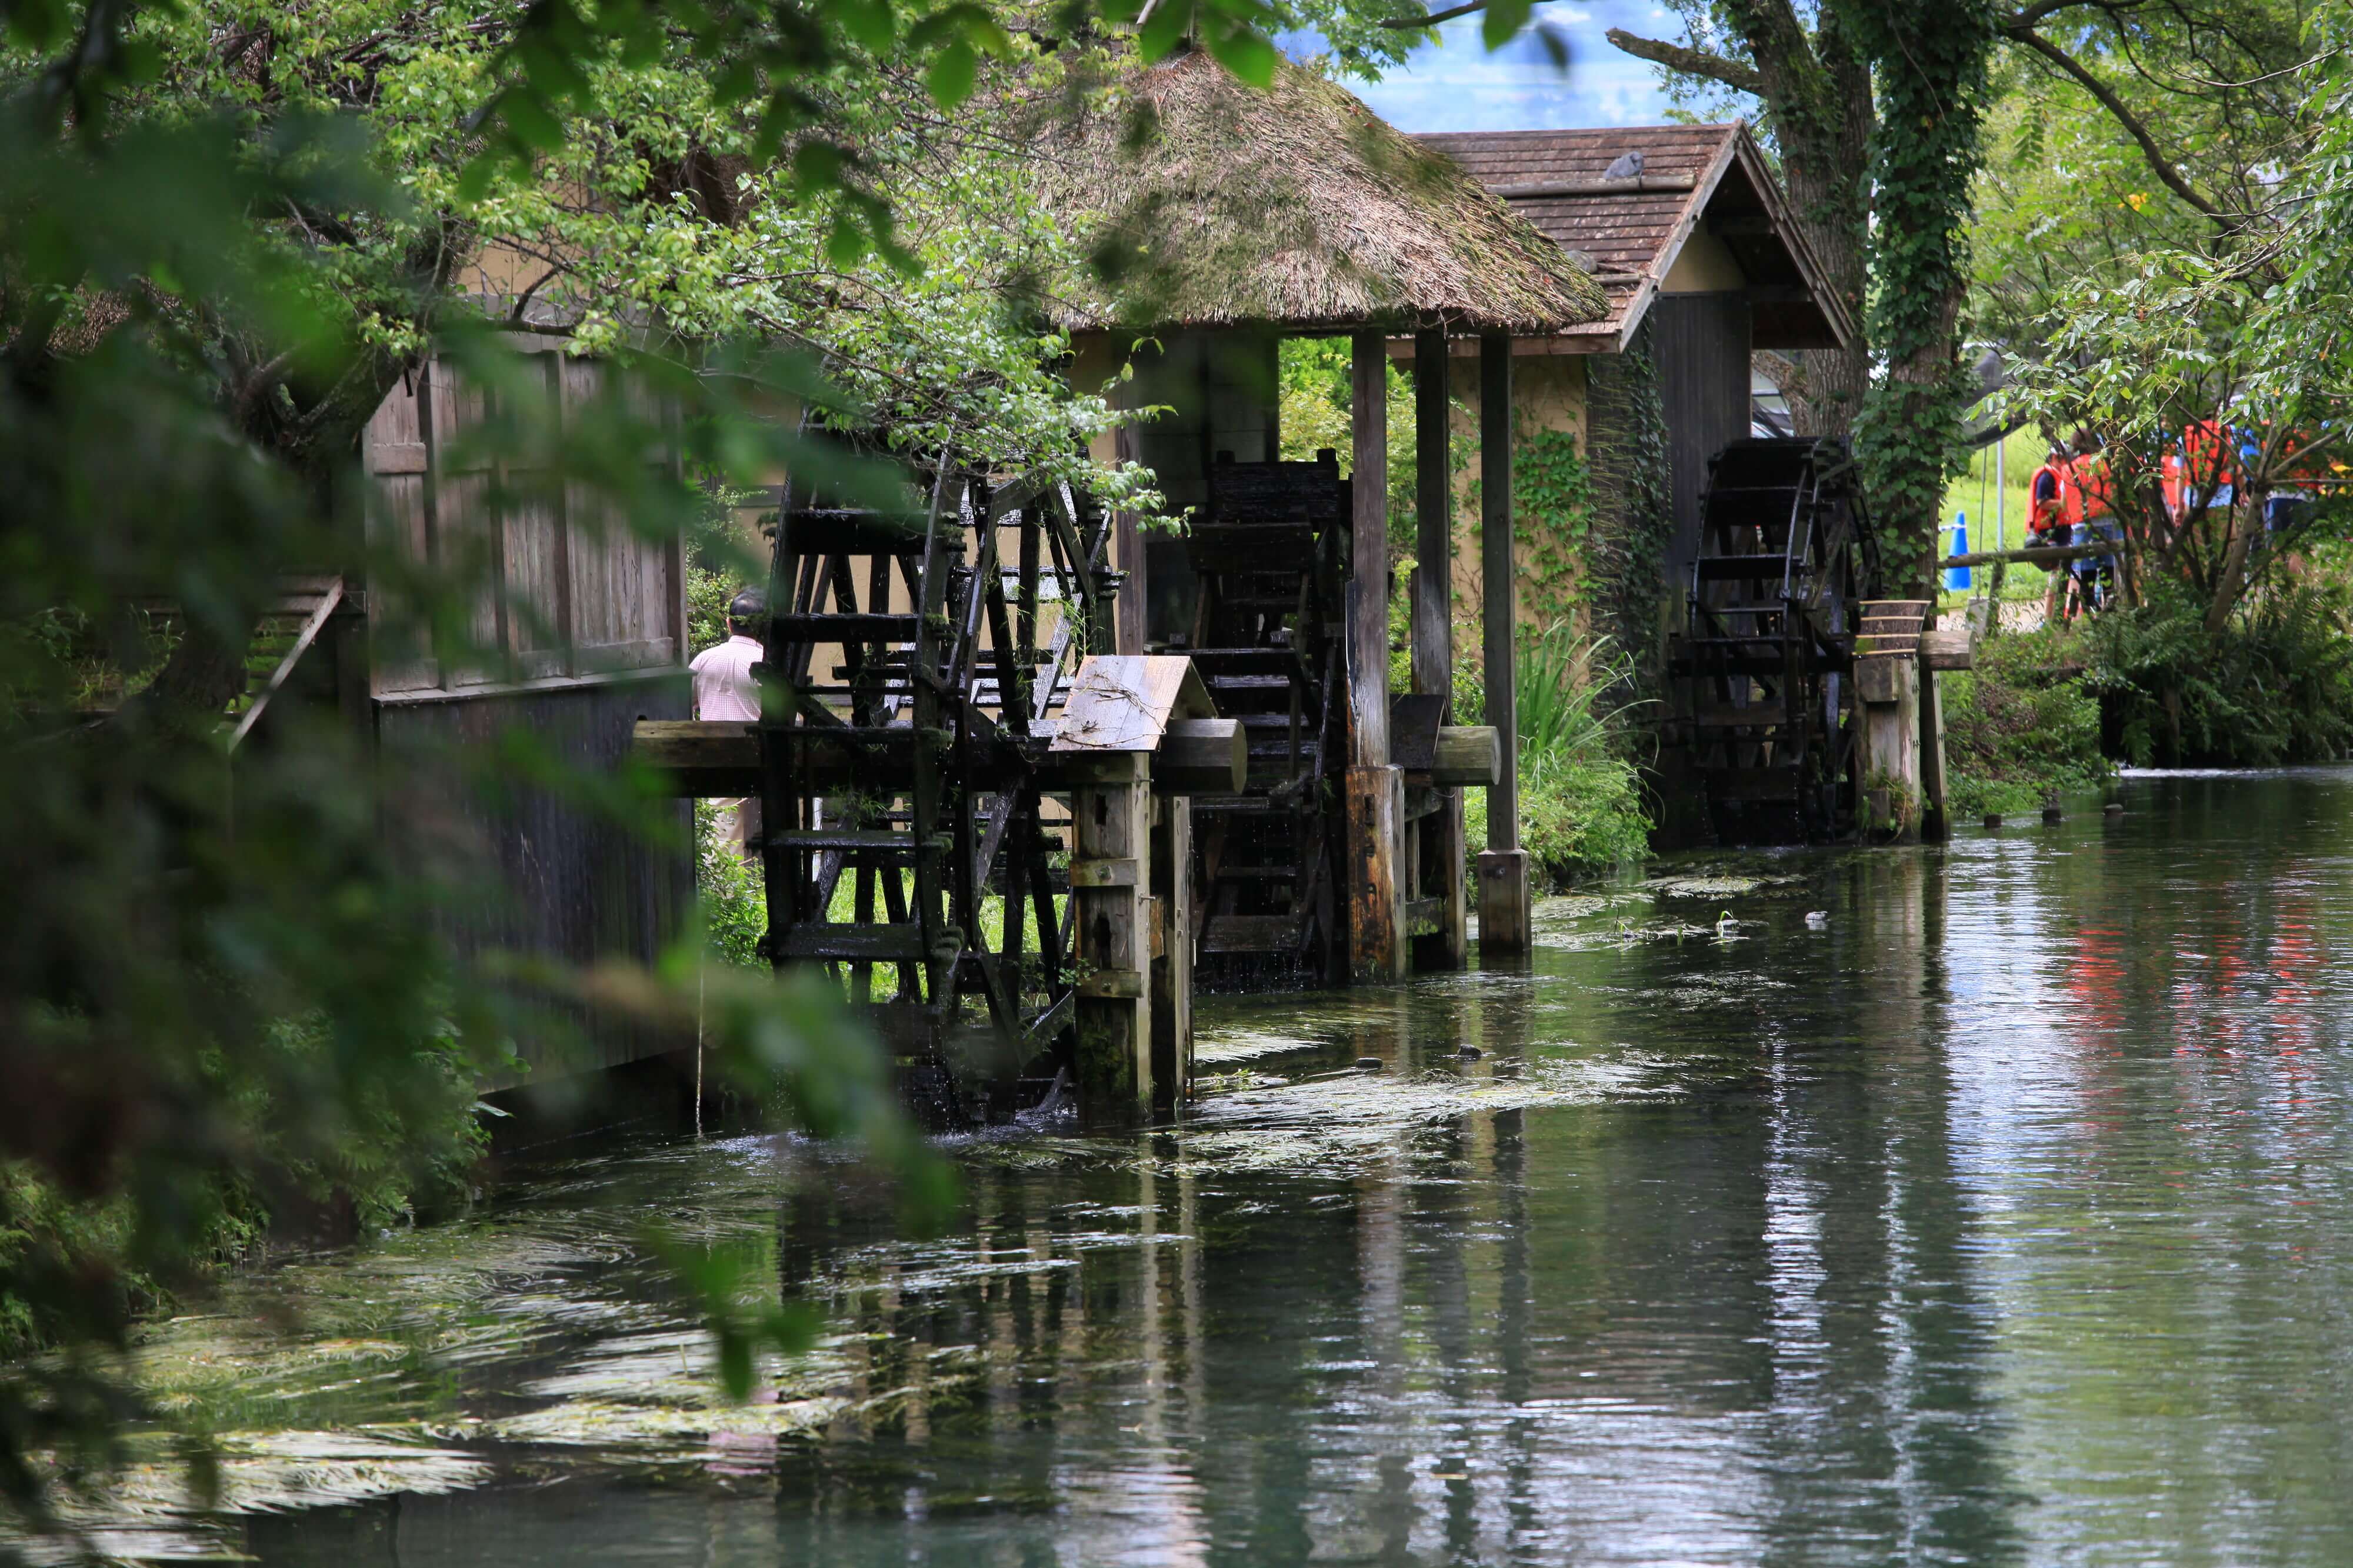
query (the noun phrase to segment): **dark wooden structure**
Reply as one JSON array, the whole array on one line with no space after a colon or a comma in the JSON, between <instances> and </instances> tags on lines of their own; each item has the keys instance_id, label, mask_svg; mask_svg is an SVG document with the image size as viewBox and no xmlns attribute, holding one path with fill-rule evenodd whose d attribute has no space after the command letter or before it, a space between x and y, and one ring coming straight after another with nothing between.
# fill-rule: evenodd
<instances>
[{"instance_id":1,"label":"dark wooden structure","mask_svg":"<svg viewBox=\"0 0 2353 1568\"><path fill-rule=\"evenodd\" d=\"M1234 792L1244 773L1240 727L1220 718L1187 659L1120 657L1109 651L1121 577L1105 564L1111 521L1083 495L1039 478L1002 483L944 460L920 480L928 502L899 513L840 506L787 487L777 507L760 722L639 725L638 755L670 773L681 794L758 795L771 963L828 973L890 1048L911 1100L939 1123L970 1126L998 1120L1071 1085L1089 1117L1122 1121L1177 1099L1190 1067L1192 791Z\"/></svg>"},{"instance_id":2,"label":"dark wooden structure","mask_svg":"<svg viewBox=\"0 0 2353 1568\"><path fill-rule=\"evenodd\" d=\"M1200 970L1205 984L1233 989L1301 973L1336 984L1348 971L1343 851L1347 666L1340 633L1348 553L1350 490L1328 448L1313 462L1239 462L1224 451L1208 474L1208 508L1184 541L1195 599L1188 653L1222 711L1239 719L1249 737L1249 775L1243 792L1196 801L1196 829L1203 889Z\"/></svg>"},{"instance_id":3,"label":"dark wooden structure","mask_svg":"<svg viewBox=\"0 0 2353 1568\"><path fill-rule=\"evenodd\" d=\"M1736 441L1713 458L1703 508L1702 551L1687 568L1685 631L1672 641L1670 668L1679 690L1670 733L1683 748L1721 843L1778 843L1841 837L1852 830L1862 763L1852 690L1842 689L1853 664L1855 601L1871 538L1844 444L1824 438L1792 437Z\"/></svg>"},{"instance_id":4,"label":"dark wooden structure","mask_svg":"<svg viewBox=\"0 0 2353 1568\"><path fill-rule=\"evenodd\" d=\"M913 1071L936 1075L923 1089L945 1121L984 1121L1008 1106L966 1103L970 1093L1012 1093L1029 1063L1066 1063L1075 1001L1069 927L1057 910L1029 732L1066 680L1070 623L1050 659L1039 639L1040 587L1071 593L1099 626L1102 521L1061 489L1039 483L994 492L985 477L944 468L930 477L928 510L915 519L827 505L786 492L776 534L763 672L768 689L760 731L761 846L773 963L821 964L837 973ZM1018 540L1012 563L999 563L998 541L1008 531ZM984 927L984 903L995 904L994 931ZM848 908L836 908L848 874Z\"/></svg>"},{"instance_id":5,"label":"dark wooden structure","mask_svg":"<svg viewBox=\"0 0 2353 1568\"><path fill-rule=\"evenodd\" d=\"M1608 315L1521 350L1580 355L1628 353L1647 324L1670 450L1673 532L1666 579L1676 589L1700 549L1701 503L1710 458L1750 431L1752 352L1830 348L1853 341L1861 301L1841 299L1798 228L1764 153L1743 122L1432 134L1419 139L1458 162L1533 225L1586 264L1609 297ZM1630 178L1604 179L1607 170L1639 156L1641 171Z\"/></svg>"},{"instance_id":6,"label":"dark wooden structure","mask_svg":"<svg viewBox=\"0 0 2353 1568\"><path fill-rule=\"evenodd\" d=\"M1288 950L1303 972L1345 974L1367 982L1467 961L1460 795L1404 766L1402 694L1420 731L1449 727L1451 675L1451 510L1442 416L1425 423L1440 452L1416 521L1439 545L1414 603L1413 691L1389 690L1387 386L1388 341L1398 333L1509 343L1597 320L1607 305L1596 282L1460 169L1382 122L1337 85L1284 61L1271 94L1240 88L1208 55L1183 52L1136 74L1122 97L1055 121L1038 139L1037 179L1047 206L1066 216L1082 244L1116 243L1137 259L1118 274L1071 279L1056 295L1056 322L1072 334L1075 380L1172 413L1125 430L1096 453L1153 467L1168 499L1210 529L1240 526L1233 476L1211 495L1219 452L1244 467L1280 459L1278 344L1283 335L1348 336L1353 385L1345 531L1314 569L1295 558L1284 578L1315 581L1315 611L1288 626L1233 624L1228 613L1248 586L1203 581L1237 574L1197 546L1119 534L1115 558L1136 574L1120 623L1123 650L1229 651L1222 675L1295 685L1302 711L1334 721L1291 748L1288 690L1260 687L1262 784L1221 824L1210 923L1204 958L1246 969ZM1525 880L1508 792L1489 816L1505 847L1493 865L1497 913L1480 927L1485 953L1524 951ZM1304 829L1323 836L1262 862L1276 830L1245 819L1300 802L1311 766L1328 796ZM1508 419L1487 469L1488 503L1508 515ZM1444 353L1417 379L1418 395L1445 408ZM1484 612L1510 625L1509 597Z\"/></svg>"},{"instance_id":7,"label":"dark wooden structure","mask_svg":"<svg viewBox=\"0 0 2353 1568\"><path fill-rule=\"evenodd\" d=\"M417 836L474 870L477 896L445 914L450 938L465 952L502 951L586 964L617 956L650 963L684 926L694 889L690 858L553 792L522 788L490 796L465 783L464 753L521 732L564 769L594 775L621 766L637 721L686 718L684 581L680 541L645 538L575 491L550 498L468 436L494 411L486 394L439 360L422 364L385 399L363 437L371 526L385 542L428 568L469 562L491 569L472 634L490 656L467 662L411 640L385 584L339 582L298 657L314 690L332 690L349 719L384 752L402 754L417 784L393 831ZM617 1013L577 1009L578 1048L527 1038L518 1047L537 1076L617 1066L679 1046ZM528 353L530 392L564 416L610 395L606 366L549 346ZM690 837L684 805L674 806L679 845ZM330 590L312 589L314 612Z\"/></svg>"}]
</instances>

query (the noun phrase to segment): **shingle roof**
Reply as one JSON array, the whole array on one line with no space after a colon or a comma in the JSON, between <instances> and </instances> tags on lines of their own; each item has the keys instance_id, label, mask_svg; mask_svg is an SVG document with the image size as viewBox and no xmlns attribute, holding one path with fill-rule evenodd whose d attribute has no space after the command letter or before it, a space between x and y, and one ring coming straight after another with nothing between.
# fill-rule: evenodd
<instances>
[{"instance_id":1,"label":"shingle roof","mask_svg":"<svg viewBox=\"0 0 2353 1568\"><path fill-rule=\"evenodd\" d=\"M1757 290L1754 306L1757 347L1810 347L1851 341L1855 330L1850 304L1838 299L1792 220L1779 189L1745 123L1427 134L1416 139L1452 159L1595 274L1610 297L1609 318L1566 335L1598 349L1621 349L1690 235L1704 219L1714 226ZM1602 176L1622 155L1641 152L1643 173L1634 180L1605 181Z\"/></svg>"}]
</instances>

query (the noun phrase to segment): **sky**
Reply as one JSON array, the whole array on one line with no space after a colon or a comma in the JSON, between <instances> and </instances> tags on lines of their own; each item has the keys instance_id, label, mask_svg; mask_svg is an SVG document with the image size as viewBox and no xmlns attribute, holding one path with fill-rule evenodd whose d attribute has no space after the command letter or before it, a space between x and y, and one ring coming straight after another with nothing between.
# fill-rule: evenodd
<instances>
[{"instance_id":1,"label":"sky","mask_svg":"<svg viewBox=\"0 0 2353 1568\"><path fill-rule=\"evenodd\" d=\"M1407 132L1551 128L1661 122L1670 108L1653 66L1616 50L1602 35L1611 26L1646 36L1681 37L1681 29L1669 11L1641 0L1554 1L1536 7L1535 20L1549 23L1568 44L1571 58L1566 75L1556 68L1537 40L1525 34L1498 53L1488 55L1480 39L1481 16L1474 13L1441 26L1440 43L1422 47L1407 63L1376 84L1348 84L1376 112Z\"/></svg>"}]
</instances>

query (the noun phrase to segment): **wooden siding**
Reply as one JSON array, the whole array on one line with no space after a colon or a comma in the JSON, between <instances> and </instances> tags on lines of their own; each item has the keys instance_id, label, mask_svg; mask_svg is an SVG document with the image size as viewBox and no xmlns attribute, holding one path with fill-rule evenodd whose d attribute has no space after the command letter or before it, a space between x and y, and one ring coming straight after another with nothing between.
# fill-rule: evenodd
<instances>
[{"instance_id":1,"label":"wooden siding","mask_svg":"<svg viewBox=\"0 0 2353 1568\"><path fill-rule=\"evenodd\" d=\"M377 490L370 526L417 560L448 569L477 561L487 579L472 627L493 658L467 665L401 637L395 607L385 594L370 594L365 684L376 744L414 779L387 830L422 853L454 854L475 883L461 905L443 912L444 933L462 953L501 952L582 965L614 957L649 963L682 930L693 893L690 807L675 802L653 809L675 829L674 844L661 848L600 814L537 788L480 789L469 780L463 758L520 730L565 772L586 777L617 770L628 754L636 721L690 718L681 541L649 539L606 521L594 495L576 486L552 496L499 454L464 450L463 437L489 414L486 395L444 362L432 362L396 387L369 424L363 452ZM518 1047L537 1079L618 1065L680 1046L623 1018L569 1010L574 1038L524 1038ZM565 410L605 395L608 368L549 349L531 353L537 392ZM495 508L494 489L529 498Z\"/></svg>"},{"instance_id":2,"label":"wooden siding","mask_svg":"<svg viewBox=\"0 0 2353 1568\"><path fill-rule=\"evenodd\" d=\"M638 719L681 720L690 716L682 678L607 678L554 688L399 697L377 704L377 736L386 754L410 760L427 783L408 803L416 816L393 826L477 869L475 895L443 911L442 932L462 952L509 952L584 964L613 957L650 963L683 927L693 893L692 864L681 847L658 850L621 825L543 790L518 786L494 795L461 784L459 754L494 745L510 727L524 729L561 766L584 773L609 773L622 764ZM525 1038L518 1046L536 1079L624 1064L676 1047L629 1020L566 1009L578 1040ZM670 823L682 847L691 831L689 804L665 801L649 808Z\"/></svg>"},{"instance_id":3,"label":"wooden siding","mask_svg":"<svg viewBox=\"0 0 2353 1568\"><path fill-rule=\"evenodd\" d=\"M1737 293L1662 295L1651 313L1672 470L1671 489L1674 524L1667 562L1669 593L1677 597L1699 546L1701 497L1706 483L1708 459L1731 441L1747 436L1751 427L1749 302Z\"/></svg>"},{"instance_id":4,"label":"wooden siding","mask_svg":"<svg viewBox=\"0 0 2353 1568\"><path fill-rule=\"evenodd\" d=\"M470 668L437 657L434 649L398 645L387 622L395 607L379 596L371 614L379 646L372 689L380 694L564 678L673 666L684 658L684 584L680 542L649 540L604 516L594 498L575 486L558 498L530 498L494 516L492 489L529 489L533 475L481 451L465 452L461 437L487 414L486 396L445 362L433 362L396 387L368 426L364 454L382 497L373 524L419 561L448 568L479 558L486 584L473 621L473 636L500 653L499 664ZM606 366L551 351L533 354L543 394L562 408L576 407L605 393Z\"/></svg>"}]
</instances>

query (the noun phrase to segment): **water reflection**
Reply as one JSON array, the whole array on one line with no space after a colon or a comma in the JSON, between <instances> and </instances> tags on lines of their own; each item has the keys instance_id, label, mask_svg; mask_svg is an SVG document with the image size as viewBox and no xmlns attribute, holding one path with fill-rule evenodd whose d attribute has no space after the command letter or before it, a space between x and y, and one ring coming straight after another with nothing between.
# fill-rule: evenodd
<instances>
[{"instance_id":1,"label":"water reflection","mask_svg":"<svg viewBox=\"0 0 2353 1568\"><path fill-rule=\"evenodd\" d=\"M479 1441L499 1479L472 1489L239 1521L236 1539L267 1563L689 1561L716 1563L2337 1563L2353 1548L2345 1170L2347 856L2353 784L2325 773L2253 781L2134 780L2126 816L1967 837L1944 852L1786 856L1743 867L1765 881L1662 890L1559 920L1532 971L1334 997L1227 999L1204 1009L1209 1058L1237 1076L1186 1125L1126 1141L1016 1140L969 1147L967 1214L940 1239L898 1238L889 1195L807 1161L784 1184L740 1153L649 1151L481 1235L495 1250L554 1215L605 1214L615 1236L647 1196L769 1238L780 1289L820 1296L836 1313L820 1422L718 1415L685 1447ZM650 1275L564 1266L531 1287L626 1302L639 1337L688 1326ZM612 1328L586 1317L532 1342L537 1387L614 1353ZM448 1373L456 1413L511 1400L522 1362L491 1357Z\"/></svg>"}]
</instances>

